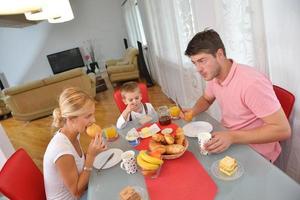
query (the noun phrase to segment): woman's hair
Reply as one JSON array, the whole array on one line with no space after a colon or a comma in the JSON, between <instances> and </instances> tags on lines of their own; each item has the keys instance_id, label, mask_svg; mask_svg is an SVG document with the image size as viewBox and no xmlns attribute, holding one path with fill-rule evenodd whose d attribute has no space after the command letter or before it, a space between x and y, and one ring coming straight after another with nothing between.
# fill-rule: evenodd
<instances>
[{"instance_id":1,"label":"woman's hair","mask_svg":"<svg viewBox=\"0 0 300 200\"><path fill-rule=\"evenodd\" d=\"M59 107L54 109L53 114L53 121L52 125L55 127L60 128L65 124L66 118L71 117L77 117L82 115L86 113L87 108L93 104L95 102L93 98L79 88L78 88L71 87L66 89L60 94L59 99Z\"/></svg>"},{"instance_id":2,"label":"woman's hair","mask_svg":"<svg viewBox=\"0 0 300 200\"><path fill-rule=\"evenodd\" d=\"M190 56L188 57L195 55L199 53L206 53L211 54L214 56L215 56L218 49L222 49L225 57L226 55L226 53L224 45L218 33L212 29L207 29L203 31L196 34L191 40L188 44L188 45L185 51L185 55Z\"/></svg>"},{"instance_id":3,"label":"woman's hair","mask_svg":"<svg viewBox=\"0 0 300 200\"><path fill-rule=\"evenodd\" d=\"M134 92L138 90L139 92L140 90L137 82L131 81L129 82L127 82L122 85L120 89L121 95L123 99L125 98L125 94L129 92Z\"/></svg>"}]
</instances>

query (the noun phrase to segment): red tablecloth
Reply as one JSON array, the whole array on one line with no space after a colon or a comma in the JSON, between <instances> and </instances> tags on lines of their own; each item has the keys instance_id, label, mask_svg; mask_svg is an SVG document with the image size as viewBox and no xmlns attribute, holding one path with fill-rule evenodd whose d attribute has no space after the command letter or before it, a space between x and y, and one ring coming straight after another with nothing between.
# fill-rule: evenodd
<instances>
[{"instance_id":1,"label":"red tablecloth","mask_svg":"<svg viewBox=\"0 0 300 200\"><path fill-rule=\"evenodd\" d=\"M145 180L150 199L153 200L213 200L217 192L217 186L199 162L191 152L186 151L183 156L177 159L171 160L165 160L158 177L154 179L146 177L145 176Z\"/></svg>"}]
</instances>

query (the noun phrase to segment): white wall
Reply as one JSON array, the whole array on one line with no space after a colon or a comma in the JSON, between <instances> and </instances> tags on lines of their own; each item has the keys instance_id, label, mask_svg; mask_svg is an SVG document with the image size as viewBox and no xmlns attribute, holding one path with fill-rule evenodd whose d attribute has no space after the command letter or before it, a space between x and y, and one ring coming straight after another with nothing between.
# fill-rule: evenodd
<instances>
[{"instance_id":1,"label":"white wall","mask_svg":"<svg viewBox=\"0 0 300 200\"><path fill-rule=\"evenodd\" d=\"M125 25L121 9L121 0L70 0L75 18L71 21L59 24L51 24L47 22L42 22L36 25L23 28L0 28L0 72L4 72L10 86L17 85L26 82L46 77L53 73L48 62L46 55L60 51L76 47L81 47L85 41L90 40L94 41L96 58L100 65L107 59L121 56L124 51L123 37L127 37Z\"/></svg>"},{"instance_id":2,"label":"white wall","mask_svg":"<svg viewBox=\"0 0 300 200\"><path fill-rule=\"evenodd\" d=\"M263 1L266 36L267 42L267 47L270 70L270 77L273 83L283 87L290 91L296 96L296 100L294 109L294 113L291 117L292 131L292 138L284 143L286 148L284 153L281 167L292 177L300 183L300 125L300 110L299 106L300 92L299 82L300 78L299 67L300 69L300 44L299 40L300 32L300 0L266 0Z\"/></svg>"}]
</instances>

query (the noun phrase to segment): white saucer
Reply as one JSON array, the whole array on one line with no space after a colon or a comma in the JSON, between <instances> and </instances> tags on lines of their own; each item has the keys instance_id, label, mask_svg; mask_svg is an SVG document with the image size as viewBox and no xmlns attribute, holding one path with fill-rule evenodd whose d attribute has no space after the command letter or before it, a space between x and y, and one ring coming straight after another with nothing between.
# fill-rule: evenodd
<instances>
[{"instance_id":1,"label":"white saucer","mask_svg":"<svg viewBox=\"0 0 300 200\"><path fill-rule=\"evenodd\" d=\"M105 165L102 169L106 169L112 167L117 164L121 161L121 154L124 152L120 149L114 148L110 149L109 149L97 155L94 161L93 166L94 168L99 169L103 164L112 152L114 155Z\"/></svg>"},{"instance_id":2,"label":"white saucer","mask_svg":"<svg viewBox=\"0 0 300 200\"><path fill-rule=\"evenodd\" d=\"M239 178L243 175L244 171L244 169L243 165L239 162L237 160L237 167L238 167L236 172L231 176L229 176L223 173L219 170L219 161L221 160L218 160L214 162L211 167L211 172L216 178L227 181L235 180Z\"/></svg>"},{"instance_id":3,"label":"white saucer","mask_svg":"<svg viewBox=\"0 0 300 200\"><path fill-rule=\"evenodd\" d=\"M189 137L197 137L197 134L201 132L211 132L213 129L212 125L210 123L203 121L194 121L196 122L191 122L183 126L184 134Z\"/></svg>"}]
</instances>

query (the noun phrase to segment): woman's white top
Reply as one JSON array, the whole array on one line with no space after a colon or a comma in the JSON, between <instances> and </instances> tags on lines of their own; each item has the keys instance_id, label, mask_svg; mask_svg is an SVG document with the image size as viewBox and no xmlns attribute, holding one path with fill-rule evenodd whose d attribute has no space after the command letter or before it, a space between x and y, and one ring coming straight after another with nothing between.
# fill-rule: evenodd
<instances>
[{"instance_id":1,"label":"woman's white top","mask_svg":"<svg viewBox=\"0 0 300 200\"><path fill-rule=\"evenodd\" d=\"M156 112L155 110L151 104L152 103L145 103L145 104L147 108L147 114L143 105L142 107L142 111L140 113L138 112L131 111L128 115L126 120L121 114L117 121L117 123L116 125L118 129L121 129L125 127L130 118L130 114L131 116L132 120L140 119L146 115L154 116L158 114Z\"/></svg>"},{"instance_id":2,"label":"woman's white top","mask_svg":"<svg viewBox=\"0 0 300 200\"><path fill-rule=\"evenodd\" d=\"M56 160L63 155L69 154L73 156L79 173L83 170L85 159L81 148L80 146L82 156L80 157L72 144L65 134L58 131L51 140L47 148L44 156L43 165L44 183L46 192L47 200L76 200L78 199L71 194L69 190L64 184L63 180L59 173L55 164ZM80 135L78 133L78 141Z\"/></svg>"}]
</instances>

